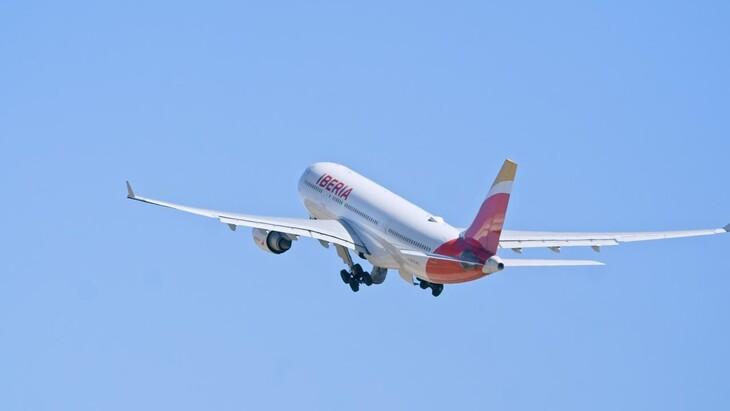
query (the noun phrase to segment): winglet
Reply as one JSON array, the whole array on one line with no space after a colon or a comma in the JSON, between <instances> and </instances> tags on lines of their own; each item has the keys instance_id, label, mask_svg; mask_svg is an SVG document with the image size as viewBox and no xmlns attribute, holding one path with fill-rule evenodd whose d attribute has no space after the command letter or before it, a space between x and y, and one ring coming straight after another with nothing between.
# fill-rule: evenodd
<instances>
[{"instance_id":1,"label":"winglet","mask_svg":"<svg viewBox=\"0 0 730 411\"><path fill-rule=\"evenodd\" d=\"M127 198L132 199L136 198L135 197L135 194L129 181L126 181L126 185L128 194L127 193Z\"/></svg>"},{"instance_id":2,"label":"winglet","mask_svg":"<svg viewBox=\"0 0 730 411\"><path fill-rule=\"evenodd\" d=\"M730 224L729 224L725 226L724 229L726 232L730 232Z\"/></svg>"}]
</instances>

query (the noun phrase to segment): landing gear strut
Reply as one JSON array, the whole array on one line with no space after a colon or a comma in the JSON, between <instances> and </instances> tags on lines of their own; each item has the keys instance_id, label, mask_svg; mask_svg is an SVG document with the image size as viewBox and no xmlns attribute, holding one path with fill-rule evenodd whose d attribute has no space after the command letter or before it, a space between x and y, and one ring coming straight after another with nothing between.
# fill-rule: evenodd
<instances>
[{"instance_id":1,"label":"landing gear strut","mask_svg":"<svg viewBox=\"0 0 730 411\"><path fill-rule=\"evenodd\" d=\"M425 280L419 279L419 285L421 289L424 289L431 288L431 292L434 297L438 297L443 291L444 285L442 284L438 284L429 282Z\"/></svg>"}]
</instances>

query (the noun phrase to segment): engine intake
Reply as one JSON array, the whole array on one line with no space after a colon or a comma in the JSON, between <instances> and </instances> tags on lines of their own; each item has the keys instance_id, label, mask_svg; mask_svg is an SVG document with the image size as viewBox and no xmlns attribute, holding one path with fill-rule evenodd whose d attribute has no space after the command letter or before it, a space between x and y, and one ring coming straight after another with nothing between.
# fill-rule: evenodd
<instances>
[{"instance_id":1,"label":"engine intake","mask_svg":"<svg viewBox=\"0 0 730 411\"><path fill-rule=\"evenodd\" d=\"M292 244L292 239L287 234L279 232L263 230L263 229L254 228L252 231L253 239L258 247L267 252L275 254L281 254L289 250Z\"/></svg>"}]
</instances>

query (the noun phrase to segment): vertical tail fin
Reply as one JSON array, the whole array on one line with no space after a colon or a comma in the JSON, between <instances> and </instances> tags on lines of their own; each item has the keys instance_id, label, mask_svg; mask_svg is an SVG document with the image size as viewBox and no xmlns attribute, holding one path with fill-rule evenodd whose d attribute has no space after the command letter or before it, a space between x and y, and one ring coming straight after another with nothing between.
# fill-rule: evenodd
<instances>
[{"instance_id":1,"label":"vertical tail fin","mask_svg":"<svg viewBox=\"0 0 730 411\"><path fill-rule=\"evenodd\" d=\"M517 164L510 160L505 160L503 165L479 211L476 217L464 234L465 238L476 240L481 244L483 248L493 255L496 254L505 218L513 183L515 179L517 168Z\"/></svg>"}]
</instances>

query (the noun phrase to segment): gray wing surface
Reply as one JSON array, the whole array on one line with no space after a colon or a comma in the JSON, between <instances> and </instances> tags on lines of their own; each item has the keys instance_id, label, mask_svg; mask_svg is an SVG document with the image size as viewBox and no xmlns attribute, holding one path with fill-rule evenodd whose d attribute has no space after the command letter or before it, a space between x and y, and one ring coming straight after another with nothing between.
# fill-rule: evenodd
<instances>
[{"instance_id":1,"label":"gray wing surface","mask_svg":"<svg viewBox=\"0 0 730 411\"><path fill-rule=\"evenodd\" d=\"M150 204L173 209L197 215L216 219L234 229L240 226L282 232L296 237L299 236L308 237L340 245L359 252L367 251L351 228L336 220L320 220L258 216L186 206L164 201L147 198L136 195L128 181L127 183L128 198L134 200Z\"/></svg>"},{"instance_id":2,"label":"gray wing surface","mask_svg":"<svg viewBox=\"0 0 730 411\"><path fill-rule=\"evenodd\" d=\"M522 231L504 230L500 238L500 247L505 248L519 249L526 248L550 248L586 246L595 247L618 245L622 243L692 237L707 236L727 233L730 229L730 224L722 228L675 231L633 232L557 232L533 231Z\"/></svg>"}]
</instances>

